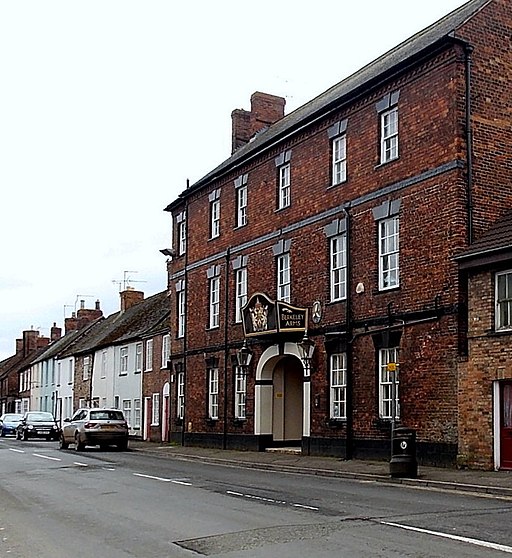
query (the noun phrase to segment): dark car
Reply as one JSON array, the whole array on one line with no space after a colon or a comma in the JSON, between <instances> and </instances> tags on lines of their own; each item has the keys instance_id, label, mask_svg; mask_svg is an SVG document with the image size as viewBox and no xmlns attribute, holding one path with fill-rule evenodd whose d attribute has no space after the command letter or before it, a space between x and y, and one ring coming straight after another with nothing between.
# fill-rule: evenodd
<instances>
[{"instance_id":1,"label":"dark car","mask_svg":"<svg viewBox=\"0 0 512 558\"><path fill-rule=\"evenodd\" d=\"M0 435L3 437L7 435L15 435L17 426L18 426L23 416L22 414L10 413L4 413L0 418Z\"/></svg>"},{"instance_id":2,"label":"dark car","mask_svg":"<svg viewBox=\"0 0 512 558\"><path fill-rule=\"evenodd\" d=\"M59 440L60 429L56 422L54 417L50 412L36 411L29 411L24 414L21 421L16 430L16 438L20 440L27 440L30 438L44 437L48 440Z\"/></svg>"},{"instance_id":3,"label":"dark car","mask_svg":"<svg viewBox=\"0 0 512 558\"><path fill-rule=\"evenodd\" d=\"M93 408L91 409L80 409L76 411L72 418L65 418L60 437L60 449L67 449L70 444L75 444L76 451L82 451L86 445L99 445L102 449L110 445L114 445L120 450L126 450L128 446L128 426L122 411L117 409L107 409Z\"/></svg>"}]
</instances>

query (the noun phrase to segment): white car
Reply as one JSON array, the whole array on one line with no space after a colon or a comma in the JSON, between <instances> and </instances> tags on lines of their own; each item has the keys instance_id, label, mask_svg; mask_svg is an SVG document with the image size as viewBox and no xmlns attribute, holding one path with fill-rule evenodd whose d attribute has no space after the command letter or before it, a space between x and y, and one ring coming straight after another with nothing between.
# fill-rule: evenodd
<instances>
[{"instance_id":1,"label":"white car","mask_svg":"<svg viewBox=\"0 0 512 558\"><path fill-rule=\"evenodd\" d=\"M76 411L72 418L68 418L64 419L60 437L60 449L67 449L70 444L75 444L76 451L81 451L85 449L85 446L98 445L102 448L106 448L111 445L115 445L121 451L128 449L128 425L122 411L118 409L104 408L93 408L91 409L80 409Z\"/></svg>"}]
</instances>

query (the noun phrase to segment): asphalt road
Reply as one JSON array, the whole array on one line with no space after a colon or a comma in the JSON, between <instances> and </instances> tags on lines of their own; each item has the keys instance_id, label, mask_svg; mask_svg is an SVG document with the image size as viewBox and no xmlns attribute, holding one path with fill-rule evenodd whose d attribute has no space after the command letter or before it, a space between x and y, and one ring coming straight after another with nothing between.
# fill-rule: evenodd
<instances>
[{"instance_id":1,"label":"asphalt road","mask_svg":"<svg viewBox=\"0 0 512 558\"><path fill-rule=\"evenodd\" d=\"M370 482L362 482L221 466L200 461L158 457L148 453L107 451L91 448L79 453L72 450L60 451L55 442L37 441L25 442L2 438L0 442L0 556L16 558L125 558L129 557L152 558L212 556L221 558L380 557L465 558L475 556L485 558L512 554L512 501L493 497L480 497Z\"/></svg>"}]
</instances>

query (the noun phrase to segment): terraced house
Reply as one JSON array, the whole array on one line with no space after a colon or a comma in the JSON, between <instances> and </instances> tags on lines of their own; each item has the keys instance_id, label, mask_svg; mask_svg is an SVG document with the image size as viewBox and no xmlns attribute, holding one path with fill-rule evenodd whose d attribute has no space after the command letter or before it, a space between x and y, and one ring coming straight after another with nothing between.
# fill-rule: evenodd
<instances>
[{"instance_id":1,"label":"terraced house","mask_svg":"<svg viewBox=\"0 0 512 558\"><path fill-rule=\"evenodd\" d=\"M388 456L391 425L406 425L417 432L418 459L423 463L452 464L461 456L470 416L459 413L459 381L467 380L468 337L467 282L456 261L512 206L512 141L511 72L512 3L508 0L472 0L286 116L284 99L264 93L253 93L250 110L236 109L232 114L232 156L184 191L165 208L172 215L174 244L168 250L168 286L171 299L171 437L179 443L262 450L270 446L295 446L307 453L355 458ZM511 465L494 460L496 468ZM499 441L499 427L492 432Z\"/></svg>"}]
</instances>

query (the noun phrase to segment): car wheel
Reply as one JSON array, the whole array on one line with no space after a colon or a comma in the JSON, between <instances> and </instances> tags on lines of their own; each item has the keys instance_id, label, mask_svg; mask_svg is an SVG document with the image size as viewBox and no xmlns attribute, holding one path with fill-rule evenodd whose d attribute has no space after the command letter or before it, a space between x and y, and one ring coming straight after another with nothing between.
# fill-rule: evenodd
<instances>
[{"instance_id":1,"label":"car wheel","mask_svg":"<svg viewBox=\"0 0 512 558\"><path fill-rule=\"evenodd\" d=\"M120 451L126 451L128 448L128 442L127 440L117 444L117 449Z\"/></svg>"},{"instance_id":2,"label":"car wheel","mask_svg":"<svg viewBox=\"0 0 512 558\"><path fill-rule=\"evenodd\" d=\"M2 436L0 437L5 437L5 432L2 430L0 434Z\"/></svg>"},{"instance_id":3,"label":"car wheel","mask_svg":"<svg viewBox=\"0 0 512 558\"><path fill-rule=\"evenodd\" d=\"M28 433L29 432L25 431L23 433L23 440L26 441L29 439Z\"/></svg>"},{"instance_id":4,"label":"car wheel","mask_svg":"<svg viewBox=\"0 0 512 558\"><path fill-rule=\"evenodd\" d=\"M77 432L75 435L75 450L78 451L82 451L85 449L85 445L84 443L80 441L79 435Z\"/></svg>"},{"instance_id":5,"label":"car wheel","mask_svg":"<svg viewBox=\"0 0 512 558\"><path fill-rule=\"evenodd\" d=\"M59 440L59 448L65 450L63 449L68 449L69 445L69 443L65 441L63 434L61 434Z\"/></svg>"},{"instance_id":6,"label":"car wheel","mask_svg":"<svg viewBox=\"0 0 512 558\"><path fill-rule=\"evenodd\" d=\"M21 440L21 433L17 430L15 434L16 441L17 440Z\"/></svg>"}]
</instances>

